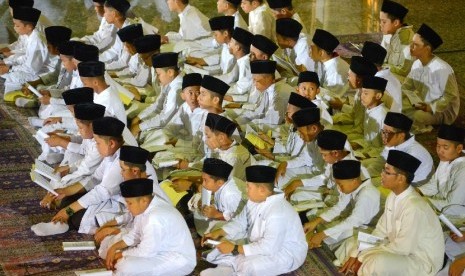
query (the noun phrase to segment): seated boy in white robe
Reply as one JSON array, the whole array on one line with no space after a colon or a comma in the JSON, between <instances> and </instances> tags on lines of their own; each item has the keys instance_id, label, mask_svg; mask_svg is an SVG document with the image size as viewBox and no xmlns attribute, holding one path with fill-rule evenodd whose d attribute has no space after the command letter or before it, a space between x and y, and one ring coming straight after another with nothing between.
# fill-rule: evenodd
<instances>
[{"instance_id":1,"label":"seated boy in white robe","mask_svg":"<svg viewBox=\"0 0 465 276\"><path fill-rule=\"evenodd\" d=\"M119 188L131 214L135 217L132 230L123 236L122 240L110 247L106 257L106 263L107 269L115 270L115 275L133 275L137 274L146 275L158 274L163 275L186 275L191 273L196 265L196 253L189 229L180 213L168 203L156 199L153 195L153 181L149 179L133 179L121 183Z\"/></svg>"},{"instance_id":2,"label":"seated boy in white robe","mask_svg":"<svg viewBox=\"0 0 465 276\"><path fill-rule=\"evenodd\" d=\"M178 54L171 52L158 54L152 57L152 66L154 67L161 86L161 93L155 102L143 110L131 123L131 131L135 137L139 137L140 142L142 142L142 147L150 146L150 134L152 129L158 129L164 127L174 115L179 107L182 103L180 92L182 85L182 78L178 64Z\"/></svg>"},{"instance_id":3,"label":"seated boy in white robe","mask_svg":"<svg viewBox=\"0 0 465 276\"><path fill-rule=\"evenodd\" d=\"M207 269L201 272L201 275L263 275L272 273L277 275L291 272L297 269L304 263L307 253L307 245L301 224L298 215L289 203L284 198L284 194L273 194L276 169L265 166L251 166L246 168L248 202L242 212L221 228L205 235L204 240L209 239L217 240L224 237L211 253L205 258L212 263L219 265L215 268ZM246 243L235 242L244 238Z\"/></svg>"},{"instance_id":4,"label":"seated boy in white robe","mask_svg":"<svg viewBox=\"0 0 465 276\"><path fill-rule=\"evenodd\" d=\"M361 51L362 56L366 58L374 64L375 64L379 71L374 76L385 78L388 82L386 88L385 94L383 96L383 101L389 109L393 112L402 112L402 97L401 84L399 80L393 74L388 67L383 67L383 63L388 52L380 45L376 43L368 41L365 42Z\"/></svg>"},{"instance_id":5,"label":"seated boy in white robe","mask_svg":"<svg viewBox=\"0 0 465 276\"><path fill-rule=\"evenodd\" d=\"M318 74L320 78L320 86L323 90L320 96L326 101L332 101L336 98L343 100L347 98L347 93L349 86L347 79L347 73L349 70L349 64L333 52L339 44L339 40L332 34L322 29L317 29L312 39L311 50L311 57L318 65Z\"/></svg>"},{"instance_id":6,"label":"seated boy in white robe","mask_svg":"<svg viewBox=\"0 0 465 276\"><path fill-rule=\"evenodd\" d=\"M209 233L212 229L216 229L223 225L225 222L229 221L242 211L245 203L243 192L245 192L245 182L231 175L230 175L233 168L230 164L220 159L214 158L208 158L203 161L202 176L203 181L202 184L203 188L214 194L213 202L207 205L201 207L201 211L202 215L209 219L208 230Z\"/></svg>"},{"instance_id":7,"label":"seated boy in white robe","mask_svg":"<svg viewBox=\"0 0 465 276\"><path fill-rule=\"evenodd\" d=\"M230 73L236 65L236 61L234 57L230 52L229 47L229 43L232 37L234 28L234 17L230 16L218 16L220 17L215 17L209 20L210 27L212 31L215 43L218 44L221 49L220 53L207 56L202 58L191 56L186 56L186 63L203 69L211 75L224 75ZM235 74L230 74L231 79L225 79L225 83L231 83L235 81ZM195 69L185 69L195 71Z\"/></svg>"},{"instance_id":8,"label":"seated boy in white robe","mask_svg":"<svg viewBox=\"0 0 465 276\"><path fill-rule=\"evenodd\" d=\"M426 183L418 188L419 192L430 202L435 209L446 215L451 216L464 217L463 213L465 202L465 183L463 180L465 176L465 155L463 151L465 132L463 128L447 125L441 125L438 132L436 149L440 162L432 178Z\"/></svg>"},{"instance_id":9,"label":"seated boy in white robe","mask_svg":"<svg viewBox=\"0 0 465 276\"><path fill-rule=\"evenodd\" d=\"M51 181L53 189L65 188L67 186L80 181L87 181L95 171L103 159L99 153L93 135L92 124L93 120L104 117L105 107L101 105L92 103L82 103L74 105L73 109L74 117L78 126L80 136L82 139L82 143L74 143L68 139L57 139L59 146L65 150L63 161L55 168L55 172L60 174L60 181ZM57 203L52 193L47 193L40 203L41 206L51 209L55 208ZM52 139L56 138L52 136Z\"/></svg>"},{"instance_id":10,"label":"seated boy in white robe","mask_svg":"<svg viewBox=\"0 0 465 276\"><path fill-rule=\"evenodd\" d=\"M380 210L380 193L372 183L370 179L362 180L361 167L361 163L356 160L342 160L333 164L332 169L332 176L341 192L348 196L350 200L344 201L340 201L335 205L315 219L305 224L304 229L307 234L307 239L310 249L320 247L323 242L333 249L346 239L353 236L353 229L364 226L375 225L377 216ZM324 214L331 214L331 219L326 218ZM334 221L335 217L339 217L339 221ZM344 215L343 212L351 212Z\"/></svg>"},{"instance_id":11,"label":"seated boy in white robe","mask_svg":"<svg viewBox=\"0 0 465 276\"><path fill-rule=\"evenodd\" d=\"M339 271L343 273L351 272L356 274L365 275L436 275L443 265L444 251L444 238L439 220L436 214L428 204L415 190L410 184L414 177L415 171L420 165L420 161L407 153L395 150L390 150L382 175L382 186L391 190L385 204L384 212L371 235L377 237L380 241L367 247L359 248L357 240L349 239L342 244L335 254L339 263L344 264Z\"/></svg>"},{"instance_id":12,"label":"seated boy in white robe","mask_svg":"<svg viewBox=\"0 0 465 276\"><path fill-rule=\"evenodd\" d=\"M364 79L360 97L361 103L365 108L365 113L363 121L363 134L355 131L348 134L349 140L353 145L354 150L360 154L367 157L376 157L382 150L383 143L382 142L381 131L385 117L388 111L384 104L381 100L387 84L387 80L377 77L369 77Z\"/></svg>"},{"instance_id":13,"label":"seated boy in white robe","mask_svg":"<svg viewBox=\"0 0 465 276\"><path fill-rule=\"evenodd\" d=\"M234 18L234 28L237 27L244 28L242 29L247 29L248 27L247 23L244 19L240 11L239 12L239 8L241 5L241 0L219 0L217 3L217 12L226 16L233 16Z\"/></svg>"},{"instance_id":14,"label":"seated boy in white robe","mask_svg":"<svg viewBox=\"0 0 465 276\"><path fill-rule=\"evenodd\" d=\"M99 51L102 52L108 49L114 42L116 35L117 30L114 24L109 24L106 20L104 15L105 11L104 8L104 4L106 0L93 0L94 9L99 19L101 18L99 27L97 31L90 35L87 35L79 39L83 42L98 47Z\"/></svg>"},{"instance_id":15,"label":"seated boy in white robe","mask_svg":"<svg viewBox=\"0 0 465 276\"><path fill-rule=\"evenodd\" d=\"M309 177L319 174L323 171L324 161L322 158L317 145L316 139L318 135L324 128L320 122L320 112L319 108L312 107L299 110L293 114L292 119L294 125L297 129L301 138L305 143L303 150L295 157L282 162L278 166L275 182L278 189L284 189L290 182L296 178Z\"/></svg>"},{"instance_id":16,"label":"seated boy in white robe","mask_svg":"<svg viewBox=\"0 0 465 276\"><path fill-rule=\"evenodd\" d=\"M311 50L309 47L306 34L302 34L302 25L297 21L291 18L281 18L276 20L276 29L277 43L280 48L284 50L284 58L293 70L295 75L303 71L315 71L315 63L312 59L309 54Z\"/></svg>"},{"instance_id":17,"label":"seated boy in white robe","mask_svg":"<svg viewBox=\"0 0 465 276\"><path fill-rule=\"evenodd\" d=\"M276 41L276 36L275 27L276 21L273 17L272 13L266 4L264 0L245 0L241 2L241 7L244 13L248 14L248 31L254 34L259 34Z\"/></svg>"},{"instance_id":18,"label":"seated boy in white robe","mask_svg":"<svg viewBox=\"0 0 465 276\"><path fill-rule=\"evenodd\" d=\"M230 91L228 91L228 95L225 96L225 100L230 101L238 100L239 97L244 99L241 101L246 101L250 92L250 90L253 84L252 75L250 67L250 46L253 38L253 34L241 28L236 27L232 33L232 37L229 43L229 52L234 56L236 63L232 70L228 74L216 76L221 80L231 86Z\"/></svg>"},{"instance_id":19,"label":"seated boy in white robe","mask_svg":"<svg viewBox=\"0 0 465 276\"><path fill-rule=\"evenodd\" d=\"M31 86L36 87L39 85L55 85L58 81L62 81L59 79L61 72L61 61L60 57L59 46L68 41L71 36L71 29L61 26L52 26L45 29L45 34L47 42L47 48L49 53L49 57L44 64L46 68L45 72L39 75L37 79L28 82ZM33 107L37 106L37 100L36 95L31 94L27 88L27 85L23 85L22 95L14 95L17 94L12 92L10 100L14 97L16 106L21 107ZM27 95L23 93L27 91Z\"/></svg>"},{"instance_id":20,"label":"seated boy in white robe","mask_svg":"<svg viewBox=\"0 0 465 276\"><path fill-rule=\"evenodd\" d=\"M273 56L277 49L279 48L274 41L262 35L256 34L258 35L254 35L250 48L250 61L261 60L268 60L272 59ZM276 77L278 78L280 73L276 73Z\"/></svg>"},{"instance_id":21,"label":"seated boy in white robe","mask_svg":"<svg viewBox=\"0 0 465 276\"><path fill-rule=\"evenodd\" d=\"M40 16L41 12L37 9L24 7L18 7L13 10L13 18L14 24L18 26L15 30L18 34L26 36L25 41L25 54L13 64L7 65L2 62L0 65L0 70L1 78L4 79L4 85L3 90L5 99L9 99L8 94L20 89L25 82L37 79L40 74L47 72L47 68L45 65L49 58L49 54L47 49L46 40L35 27Z\"/></svg>"},{"instance_id":22,"label":"seated boy in white robe","mask_svg":"<svg viewBox=\"0 0 465 276\"><path fill-rule=\"evenodd\" d=\"M286 18L291 18L295 20L300 23L303 27L302 32L306 34L308 33L301 18L294 8L292 2L292 0L267 0L268 4L273 15L275 19Z\"/></svg>"},{"instance_id":23,"label":"seated boy in white robe","mask_svg":"<svg viewBox=\"0 0 465 276\"><path fill-rule=\"evenodd\" d=\"M390 149L394 149L406 152L418 159L422 162L422 165L418 168L412 181L412 185L416 187L424 184L429 181L433 173L434 165L431 155L425 147L415 140L415 136L410 132L413 121L405 115L400 113L388 112L384 120L383 127L381 131L382 141L384 145L384 148L380 155L376 157L363 160L362 163L368 170L372 179L372 181L379 182L381 173L388 155Z\"/></svg>"},{"instance_id":24,"label":"seated boy in white robe","mask_svg":"<svg viewBox=\"0 0 465 276\"><path fill-rule=\"evenodd\" d=\"M413 125L415 132L426 132L431 131L432 125L447 124L453 124L458 115L460 107L460 99L458 87L454 72L451 66L446 62L433 53L444 42L441 38L432 28L425 24L423 24L415 34L413 38L411 53L416 59L413 64L410 72L402 85L403 101L403 113L410 117L414 121Z\"/></svg>"}]
</instances>

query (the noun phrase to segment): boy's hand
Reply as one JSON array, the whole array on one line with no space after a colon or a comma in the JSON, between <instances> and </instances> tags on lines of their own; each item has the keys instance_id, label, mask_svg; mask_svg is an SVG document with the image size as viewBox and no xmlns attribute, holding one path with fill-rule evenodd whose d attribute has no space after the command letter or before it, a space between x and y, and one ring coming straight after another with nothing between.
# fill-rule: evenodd
<instances>
[{"instance_id":1,"label":"boy's hand","mask_svg":"<svg viewBox=\"0 0 465 276\"><path fill-rule=\"evenodd\" d=\"M61 123L61 119L63 118L60 117L50 117L46 119L45 119L43 124L44 126L47 125L52 124Z\"/></svg>"},{"instance_id":2,"label":"boy's hand","mask_svg":"<svg viewBox=\"0 0 465 276\"><path fill-rule=\"evenodd\" d=\"M313 220L313 221L305 223L304 226L304 232L306 233L313 232L316 228L322 221L322 219L321 218L317 218Z\"/></svg>"},{"instance_id":3,"label":"boy's hand","mask_svg":"<svg viewBox=\"0 0 465 276\"><path fill-rule=\"evenodd\" d=\"M216 219L221 219L223 216L223 214L216 209L215 206L211 205L207 206L204 206L202 211L203 215L209 218Z\"/></svg>"},{"instance_id":4,"label":"boy's hand","mask_svg":"<svg viewBox=\"0 0 465 276\"><path fill-rule=\"evenodd\" d=\"M291 195L293 194L298 187L302 187L303 186L303 182L301 180L297 179L298 180L294 180L287 185L284 189L285 196L287 200L289 200Z\"/></svg>"},{"instance_id":5,"label":"boy's hand","mask_svg":"<svg viewBox=\"0 0 465 276\"><path fill-rule=\"evenodd\" d=\"M67 223L69 218L69 217L66 212L66 208L63 208L53 217L51 221L57 223Z\"/></svg>"},{"instance_id":6,"label":"boy's hand","mask_svg":"<svg viewBox=\"0 0 465 276\"><path fill-rule=\"evenodd\" d=\"M41 104L45 105L49 105L50 103L50 101L51 97L47 95L44 95L41 97L37 99L39 100Z\"/></svg>"},{"instance_id":7,"label":"boy's hand","mask_svg":"<svg viewBox=\"0 0 465 276\"><path fill-rule=\"evenodd\" d=\"M326 235L323 231L318 233L317 233L311 236L310 237L308 241L309 246L309 250L310 249L321 247L321 244L326 237L327 237Z\"/></svg>"},{"instance_id":8,"label":"boy's hand","mask_svg":"<svg viewBox=\"0 0 465 276\"><path fill-rule=\"evenodd\" d=\"M357 275L359 269L362 263L356 258L354 257L350 257L342 267L339 271L339 272L344 274L345 275Z\"/></svg>"},{"instance_id":9,"label":"boy's hand","mask_svg":"<svg viewBox=\"0 0 465 276\"><path fill-rule=\"evenodd\" d=\"M275 180L275 184L277 184L280 177L285 175L287 168L287 162L283 162L281 163L280 163L277 169L276 177Z\"/></svg>"},{"instance_id":10,"label":"boy's hand","mask_svg":"<svg viewBox=\"0 0 465 276\"><path fill-rule=\"evenodd\" d=\"M131 130L130 130L134 137L138 137L139 133L141 132L140 125L138 124L133 125L131 126Z\"/></svg>"},{"instance_id":11,"label":"boy's hand","mask_svg":"<svg viewBox=\"0 0 465 276\"><path fill-rule=\"evenodd\" d=\"M120 233L120 229L117 227L105 227L103 228L99 228L96 232L94 236L96 243L100 244L106 236L116 235Z\"/></svg>"},{"instance_id":12,"label":"boy's hand","mask_svg":"<svg viewBox=\"0 0 465 276\"><path fill-rule=\"evenodd\" d=\"M454 233L452 231L450 234L451 239L455 242L459 243L460 242L464 242L465 240L465 232L462 232L462 237L460 237Z\"/></svg>"},{"instance_id":13,"label":"boy's hand","mask_svg":"<svg viewBox=\"0 0 465 276\"><path fill-rule=\"evenodd\" d=\"M201 246L204 246L205 241L208 239L217 240L225 235L225 233L222 229L218 229L214 231L206 234L202 237L201 242Z\"/></svg>"},{"instance_id":14,"label":"boy's hand","mask_svg":"<svg viewBox=\"0 0 465 276\"><path fill-rule=\"evenodd\" d=\"M68 166L60 166L55 169L55 173L59 173L61 178L62 177L63 177L69 173L70 169L70 167Z\"/></svg>"},{"instance_id":15,"label":"boy's hand","mask_svg":"<svg viewBox=\"0 0 465 276\"><path fill-rule=\"evenodd\" d=\"M432 112L431 106L425 103L418 103L414 105L414 108L417 110L419 110L430 113Z\"/></svg>"},{"instance_id":16,"label":"boy's hand","mask_svg":"<svg viewBox=\"0 0 465 276\"><path fill-rule=\"evenodd\" d=\"M227 254L231 253L234 249L234 247L235 245L229 241L224 241L215 247L223 254Z\"/></svg>"},{"instance_id":17,"label":"boy's hand","mask_svg":"<svg viewBox=\"0 0 465 276\"><path fill-rule=\"evenodd\" d=\"M223 98L223 100L230 101L228 102L233 102L234 101L232 96L230 95L225 95Z\"/></svg>"}]
</instances>

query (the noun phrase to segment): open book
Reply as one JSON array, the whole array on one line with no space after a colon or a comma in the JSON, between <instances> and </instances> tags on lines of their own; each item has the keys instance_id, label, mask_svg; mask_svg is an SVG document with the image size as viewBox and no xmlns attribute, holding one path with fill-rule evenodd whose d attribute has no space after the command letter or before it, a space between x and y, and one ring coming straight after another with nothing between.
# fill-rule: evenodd
<instances>
[{"instance_id":1,"label":"open book","mask_svg":"<svg viewBox=\"0 0 465 276\"><path fill-rule=\"evenodd\" d=\"M423 103L424 101L414 92L416 91L403 90L402 92L405 94L412 105L415 105L419 103Z\"/></svg>"},{"instance_id":2,"label":"open book","mask_svg":"<svg viewBox=\"0 0 465 276\"><path fill-rule=\"evenodd\" d=\"M300 202L295 205L293 205L293 208L298 212L306 211L312 209L321 208L325 208L326 206L326 204L322 201L307 201L305 202Z\"/></svg>"},{"instance_id":3,"label":"open book","mask_svg":"<svg viewBox=\"0 0 465 276\"><path fill-rule=\"evenodd\" d=\"M78 271L75 271L75 275L78 276L112 276L113 274L114 273L110 270L106 270L105 268L101 268L97 269L94 269Z\"/></svg>"},{"instance_id":4,"label":"open book","mask_svg":"<svg viewBox=\"0 0 465 276\"><path fill-rule=\"evenodd\" d=\"M35 161L34 167L34 171L50 179L58 182L61 181L61 177L56 173L55 174L55 169L47 164L37 159Z\"/></svg>"},{"instance_id":5,"label":"open book","mask_svg":"<svg viewBox=\"0 0 465 276\"><path fill-rule=\"evenodd\" d=\"M179 159L177 158L175 153L167 151L161 151L163 152L158 152L155 156L152 162L155 167L158 168L172 167L179 163Z\"/></svg>"},{"instance_id":6,"label":"open book","mask_svg":"<svg viewBox=\"0 0 465 276\"><path fill-rule=\"evenodd\" d=\"M458 236L460 237L464 237L463 236L460 230L443 214L441 214L438 216L441 221L442 222L454 233Z\"/></svg>"},{"instance_id":7,"label":"open book","mask_svg":"<svg viewBox=\"0 0 465 276\"><path fill-rule=\"evenodd\" d=\"M42 93L41 95L40 92L31 85L28 83L26 84L28 89L29 90L38 97L40 98L42 97Z\"/></svg>"},{"instance_id":8,"label":"open book","mask_svg":"<svg viewBox=\"0 0 465 276\"><path fill-rule=\"evenodd\" d=\"M95 250L96 248L95 243L92 241L76 241L74 242L63 242L62 244L64 252L65 251L76 251L91 250Z\"/></svg>"},{"instance_id":9,"label":"open book","mask_svg":"<svg viewBox=\"0 0 465 276\"><path fill-rule=\"evenodd\" d=\"M358 238L359 246L358 250L361 251L365 250L366 249L374 247L384 242L384 239L368 233L361 231L359 231L358 234Z\"/></svg>"},{"instance_id":10,"label":"open book","mask_svg":"<svg viewBox=\"0 0 465 276\"><path fill-rule=\"evenodd\" d=\"M50 184L51 183L40 174L34 170L30 172L31 179L32 181L48 191L49 192L57 196L58 194L58 193L54 191Z\"/></svg>"}]
</instances>

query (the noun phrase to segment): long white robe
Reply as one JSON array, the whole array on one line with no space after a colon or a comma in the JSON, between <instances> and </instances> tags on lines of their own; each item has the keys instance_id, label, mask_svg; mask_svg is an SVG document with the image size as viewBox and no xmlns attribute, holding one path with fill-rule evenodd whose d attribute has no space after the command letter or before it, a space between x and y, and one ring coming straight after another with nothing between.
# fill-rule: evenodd
<instances>
[{"instance_id":1,"label":"long white robe","mask_svg":"<svg viewBox=\"0 0 465 276\"><path fill-rule=\"evenodd\" d=\"M249 200L246 206L242 212L221 228L226 232L226 239L233 240L247 239L247 243L243 245L244 254L236 256L220 254L217 249L213 250L207 257L207 261L224 266L231 266L238 275L277 275L290 272L296 269L302 265L307 254L307 244L300 220L296 212L284 198L284 194L270 195L264 202L256 203Z\"/></svg>"},{"instance_id":2,"label":"long white robe","mask_svg":"<svg viewBox=\"0 0 465 276\"><path fill-rule=\"evenodd\" d=\"M266 4L262 4L248 14L249 18L248 31L255 35L259 34L264 36L276 42L276 21L273 16L272 13Z\"/></svg>"},{"instance_id":3,"label":"long white robe","mask_svg":"<svg viewBox=\"0 0 465 276\"><path fill-rule=\"evenodd\" d=\"M321 97L327 101L328 97L331 98L338 98L342 99L346 98L346 93L349 88L347 79L347 75L349 70L349 64L340 57L335 57L322 63L318 64L319 71L320 87L323 88L321 92Z\"/></svg>"},{"instance_id":4,"label":"long white robe","mask_svg":"<svg viewBox=\"0 0 465 276\"><path fill-rule=\"evenodd\" d=\"M178 32L170 32L166 34L170 42L177 42L181 40L185 40L192 41L211 37L211 31L208 20L210 20L200 11L195 7L188 4L185 8L178 16L180 20L180 27Z\"/></svg>"},{"instance_id":5,"label":"long white robe","mask_svg":"<svg viewBox=\"0 0 465 276\"><path fill-rule=\"evenodd\" d=\"M109 87L99 93L94 93L94 103L103 105L106 109L106 113L110 116L113 116L122 122L126 125L127 119L125 111L124 106L118 95L118 93L114 87L108 86Z\"/></svg>"},{"instance_id":6,"label":"long white robe","mask_svg":"<svg viewBox=\"0 0 465 276\"><path fill-rule=\"evenodd\" d=\"M117 29L114 24L108 24L104 17L102 17L98 30L91 35L87 35L81 38L80 40L88 44L94 45L94 46L98 47L100 52L107 50L114 42L116 38L117 34L116 35Z\"/></svg>"},{"instance_id":7,"label":"long white robe","mask_svg":"<svg viewBox=\"0 0 465 276\"><path fill-rule=\"evenodd\" d=\"M401 84L399 80L395 77L391 71L387 68L388 69L382 69L375 74L375 76L383 78L387 80L387 84L386 89L384 96L389 96L391 99L390 107L390 111L393 112L401 113L402 111L402 95ZM383 101L384 103L384 98Z\"/></svg>"},{"instance_id":8,"label":"long white robe","mask_svg":"<svg viewBox=\"0 0 465 276\"><path fill-rule=\"evenodd\" d=\"M385 59L385 63L389 66L391 71L395 74L400 76L401 78L407 76L413 63L413 59L410 53L410 44L413 38L414 33L413 26L409 25L410 26L405 25L397 30L394 35L385 35L382 40L381 45L387 50L387 54Z\"/></svg>"}]
</instances>

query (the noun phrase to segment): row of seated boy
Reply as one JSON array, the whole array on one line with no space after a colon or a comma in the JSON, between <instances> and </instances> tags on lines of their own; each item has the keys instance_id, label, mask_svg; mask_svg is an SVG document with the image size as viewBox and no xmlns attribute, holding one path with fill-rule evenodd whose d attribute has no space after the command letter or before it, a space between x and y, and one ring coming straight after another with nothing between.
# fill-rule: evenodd
<instances>
[{"instance_id":1,"label":"row of seated boy","mask_svg":"<svg viewBox=\"0 0 465 276\"><path fill-rule=\"evenodd\" d=\"M142 164L138 169L147 170L153 181L152 192L182 210L190 226L195 225L199 233L215 239L225 235L236 241L247 237L251 247L224 242L205 258L220 265L215 273L242 271L251 274L266 270L274 263L278 274L294 270L303 263L306 244L300 232L305 228L310 249L325 244L332 249L340 248L336 255L344 270L353 269L362 262L362 272L410 271L415 258L402 260L403 266L390 267L388 252L382 246L365 258L353 259L353 240L342 241L352 236L354 227L375 226L387 192L379 184L398 195L403 191L418 197L409 184L413 183L436 209L454 215L454 208L444 208L462 202L459 179L462 164L463 130L442 124L438 137L438 156L442 162L435 173L430 154L409 134L420 115L434 119L430 124L453 123L457 102L445 96L458 94L451 70L446 78L438 74L439 85L432 85L426 80L417 88L416 71L410 71L403 85L382 64L393 54L375 43L365 43L360 57L352 57L350 65L333 53L340 41L324 30L315 31L310 49L301 51L302 25L292 18L277 18L275 29L265 30L250 16L248 30L237 26L240 21L227 16L198 20L203 27L192 31L195 20L186 24L182 16L199 12L185 1L168 1L168 7L180 14L181 31L163 36L148 33L146 23L132 24L125 16L130 4L125 1L110 0L103 3L95 0L96 11L104 11L102 21L116 28L113 44L106 49L88 37L82 40L97 46L71 41L71 29L59 26L44 29L49 48L45 55L59 55L62 64L53 71L59 81L48 83L41 72L19 77L15 66L1 65L10 71L5 78L5 100L11 83L18 89L27 81L52 85L41 90L39 117L44 126L37 137L45 152L38 158L51 163L61 162L57 170L63 177L59 183L52 183L60 196L47 195L41 202L42 206L62 208L50 223L33 227L37 234L54 234L66 231L71 227L83 233L97 233L96 239L102 242L109 233L107 227L128 221L115 215L130 212L137 215L121 197L131 198L116 186L125 179L125 165ZM289 218L288 229L266 224L265 231L298 231L295 237L301 242L291 253L295 266L288 267L289 259L256 257L282 251L282 248L254 248L266 235L236 237L245 231L242 215L253 210L250 202L266 202L274 193L289 200L297 208L301 202L320 203L320 207L301 214L303 229ZM422 248L425 239L406 224L418 218L402 217L400 228L391 229L383 214L377 226L377 235L388 237L394 251L404 255L391 231L416 232L419 239L413 241L409 253L426 260L422 272L433 274L442 267L441 243L436 235L431 250ZM223 45L217 54L185 58L194 67L180 67L178 54L169 51L159 54L162 43L203 38L210 43L208 27L213 30L217 44L228 45L229 57ZM429 65L432 60L441 65L447 65L432 53L443 41L429 26L423 25L413 37L412 56L417 45L417 67ZM150 163L125 161L118 151L124 141L133 146L138 145L154 154L155 171ZM13 6L13 18L33 33L40 12L32 8ZM125 242L101 248L101 256L107 258L108 267L113 268L119 252L127 246L141 247L154 244L149 241L136 246L128 235ZM406 9L393 1L384 1L380 16L391 15L388 22L402 23ZM195 68L211 64L211 59L220 62L221 74L213 76L191 73ZM207 175L213 176L214 183L235 183L234 196L221 196L221 188L210 187ZM268 1L269 7L288 15L294 15L288 1ZM439 225L428 206L423 203L414 207L425 212L435 236ZM426 104L420 101L410 113L413 97L402 96L401 91L414 89ZM255 199L251 183L263 183L260 197ZM222 165L232 172L213 175L208 166L213 163L215 174ZM208 195L207 189L215 194L213 205L197 194ZM260 1L244 1L256 6L250 13L266 8ZM15 99L18 105L27 105L37 100L32 96L25 100ZM134 221L134 231L148 231L143 223ZM167 155L177 162L166 167L160 165ZM251 164L263 164L256 173L247 174ZM283 59L291 65L291 74L282 70ZM168 176L165 186L170 198L157 184ZM342 172L338 175L331 164L340 164ZM216 224L216 220L229 221L236 217L229 225ZM261 170L270 170L270 166L278 168L259 177ZM391 175L400 183L389 187ZM221 253L231 253L235 258L223 259ZM441 152L441 147L454 152L451 156ZM352 185L345 189L343 181L349 179ZM349 87L357 92L351 101ZM278 49L291 49L295 50L275 54ZM214 220L202 224L202 216ZM64 129L69 136L57 135ZM406 165L402 159L415 160ZM252 229L261 222L252 221ZM284 237L280 234L274 238L282 241ZM225 1L229 8L235 1ZM248 196L246 208L241 203ZM195 49L194 43L183 43ZM296 79L299 87L292 89ZM107 69L116 69L108 75Z\"/></svg>"}]
</instances>

